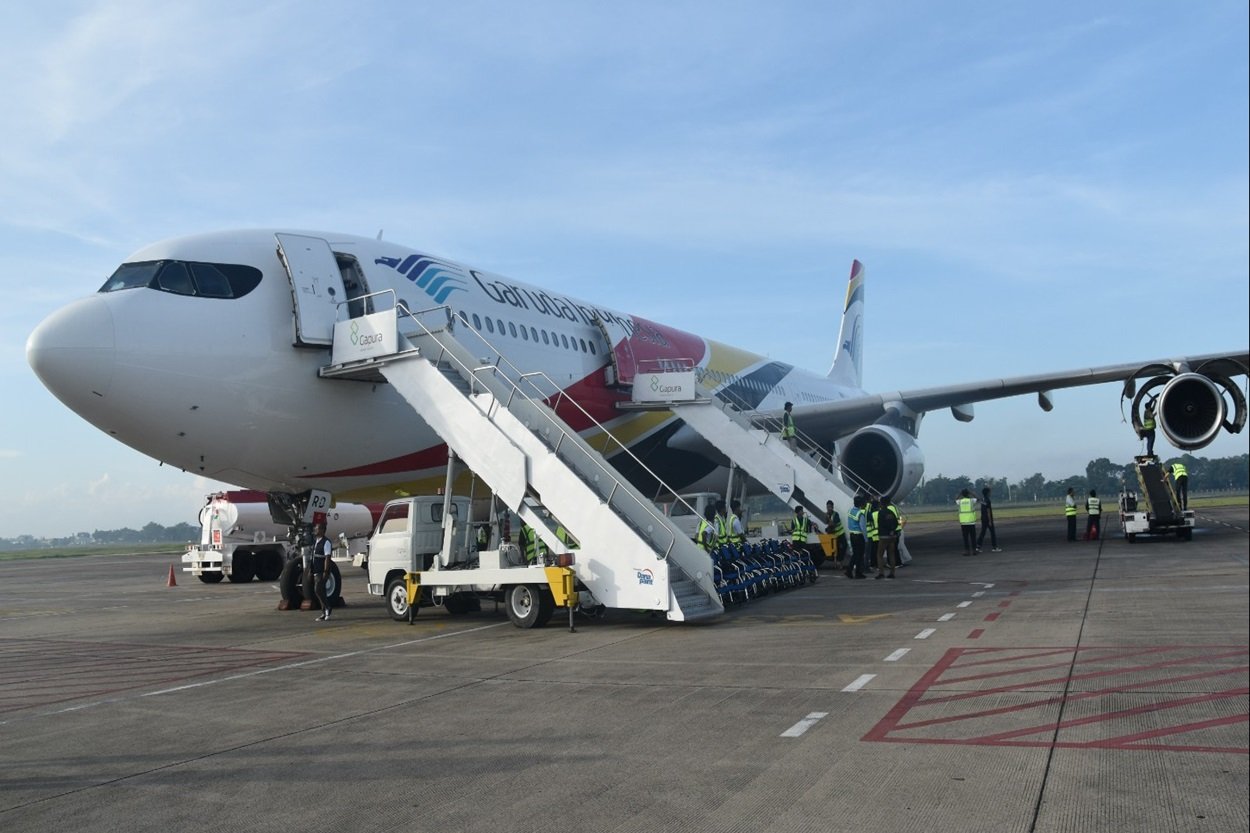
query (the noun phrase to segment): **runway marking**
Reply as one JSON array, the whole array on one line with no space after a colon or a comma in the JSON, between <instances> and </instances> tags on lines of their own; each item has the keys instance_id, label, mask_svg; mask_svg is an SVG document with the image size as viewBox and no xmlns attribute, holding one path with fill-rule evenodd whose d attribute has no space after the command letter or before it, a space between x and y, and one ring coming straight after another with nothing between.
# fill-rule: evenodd
<instances>
[{"instance_id":1,"label":"runway marking","mask_svg":"<svg viewBox=\"0 0 1250 833\"><path fill-rule=\"evenodd\" d=\"M952 612L953 613L946 613L939 617L937 621L941 622L945 622L949 621L954 618L955 618L956 614Z\"/></svg>"},{"instance_id":2,"label":"runway marking","mask_svg":"<svg viewBox=\"0 0 1250 833\"><path fill-rule=\"evenodd\" d=\"M988 622L992 622L997 620L1001 616L1001 612L994 612L986 615L983 621Z\"/></svg>"},{"instance_id":3,"label":"runway marking","mask_svg":"<svg viewBox=\"0 0 1250 833\"><path fill-rule=\"evenodd\" d=\"M792 737L796 738L801 736L821 719L827 716L828 712L812 712L782 733L779 737Z\"/></svg>"},{"instance_id":4,"label":"runway marking","mask_svg":"<svg viewBox=\"0 0 1250 833\"><path fill-rule=\"evenodd\" d=\"M1004 608L1010 607L1011 601L1003 601L998 604L998 608Z\"/></svg>"},{"instance_id":5,"label":"runway marking","mask_svg":"<svg viewBox=\"0 0 1250 833\"><path fill-rule=\"evenodd\" d=\"M918 633L914 638L919 640L922 639L926 639L937 631L933 628L927 628Z\"/></svg>"},{"instance_id":6,"label":"runway marking","mask_svg":"<svg viewBox=\"0 0 1250 833\"><path fill-rule=\"evenodd\" d=\"M893 662L897 661L907 654L912 649L908 648L902 648L893 652L884 659L885 662Z\"/></svg>"},{"instance_id":7,"label":"runway marking","mask_svg":"<svg viewBox=\"0 0 1250 833\"><path fill-rule=\"evenodd\" d=\"M959 603L956 607L963 608L969 607L972 603L971 601L964 601Z\"/></svg>"},{"instance_id":8,"label":"runway marking","mask_svg":"<svg viewBox=\"0 0 1250 833\"><path fill-rule=\"evenodd\" d=\"M1244 646L1202 646L1043 648L951 648L861 740L879 742L1088 749L1174 751L1250 755L1243 724L1250 723L1246 698L1250 691L1250 650Z\"/></svg>"},{"instance_id":9,"label":"runway marking","mask_svg":"<svg viewBox=\"0 0 1250 833\"><path fill-rule=\"evenodd\" d=\"M977 591L972 594L973 598L977 598L985 595L985 591Z\"/></svg>"},{"instance_id":10,"label":"runway marking","mask_svg":"<svg viewBox=\"0 0 1250 833\"><path fill-rule=\"evenodd\" d=\"M978 639L982 636L984 632L984 628L977 628L970 632L967 638L970 639Z\"/></svg>"},{"instance_id":11,"label":"runway marking","mask_svg":"<svg viewBox=\"0 0 1250 833\"><path fill-rule=\"evenodd\" d=\"M864 674L842 689L842 692L855 692L860 690L869 682L875 678L876 674Z\"/></svg>"}]
</instances>

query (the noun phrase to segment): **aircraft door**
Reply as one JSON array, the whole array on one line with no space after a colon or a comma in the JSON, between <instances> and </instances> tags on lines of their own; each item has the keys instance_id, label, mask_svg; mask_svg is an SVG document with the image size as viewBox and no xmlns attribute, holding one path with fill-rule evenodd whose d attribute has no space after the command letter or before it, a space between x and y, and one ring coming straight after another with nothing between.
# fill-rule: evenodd
<instances>
[{"instance_id":1,"label":"aircraft door","mask_svg":"<svg viewBox=\"0 0 1250 833\"><path fill-rule=\"evenodd\" d=\"M347 299L338 262L326 240L309 236L277 233L278 250L291 282L295 318L294 343L298 346L328 346L332 344L338 303Z\"/></svg>"},{"instance_id":2,"label":"aircraft door","mask_svg":"<svg viewBox=\"0 0 1250 833\"><path fill-rule=\"evenodd\" d=\"M620 322L606 320L599 316L595 316L594 322L603 333L609 347L609 359L614 379L609 383L621 386L632 386L637 370L636 363L630 339L631 334Z\"/></svg>"}]
</instances>

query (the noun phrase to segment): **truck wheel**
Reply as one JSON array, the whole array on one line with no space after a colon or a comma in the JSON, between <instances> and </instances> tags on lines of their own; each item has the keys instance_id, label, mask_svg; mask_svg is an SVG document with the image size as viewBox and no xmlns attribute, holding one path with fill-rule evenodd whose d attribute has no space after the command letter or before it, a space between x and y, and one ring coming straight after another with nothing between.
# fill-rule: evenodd
<instances>
[{"instance_id":1,"label":"truck wheel","mask_svg":"<svg viewBox=\"0 0 1250 833\"><path fill-rule=\"evenodd\" d=\"M282 600L288 604L290 609L298 610L303 597L302 592L303 567L302 560L297 557L287 561L279 577L280 592Z\"/></svg>"},{"instance_id":2,"label":"truck wheel","mask_svg":"<svg viewBox=\"0 0 1250 833\"><path fill-rule=\"evenodd\" d=\"M384 598L388 612L393 620L406 622L409 618L409 607L407 599L407 590L403 577L392 580L387 586Z\"/></svg>"},{"instance_id":3,"label":"truck wheel","mask_svg":"<svg viewBox=\"0 0 1250 833\"><path fill-rule=\"evenodd\" d=\"M1126 537L1129 544L1135 543L1136 537L1136 533L1127 533Z\"/></svg>"},{"instance_id":4,"label":"truck wheel","mask_svg":"<svg viewBox=\"0 0 1250 833\"><path fill-rule=\"evenodd\" d=\"M1178 531L1178 537L1182 540L1188 541L1192 540L1192 527L1187 527Z\"/></svg>"},{"instance_id":5,"label":"truck wheel","mask_svg":"<svg viewBox=\"0 0 1250 833\"><path fill-rule=\"evenodd\" d=\"M214 584L222 582L223 574L220 572L204 572L199 577L202 582L208 584Z\"/></svg>"},{"instance_id":6,"label":"truck wheel","mask_svg":"<svg viewBox=\"0 0 1250 833\"><path fill-rule=\"evenodd\" d=\"M546 592L537 585L514 585L509 588L506 594L506 608L509 618L516 627L526 629L543 626L550 619L554 611L554 601L549 592Z\"/></svg>"},{"instance_id":7,"label":"truck wheel","mask_svg":"<svg viewBox=\"0 0 1250 833\"><path fill-rule=\"evenodd\" d=\"M257 553L253 555L256 577L262 582L273 582L280 578L284 565L282 555L273 551Z\"/></svg>"},{"instance_id":8,"label":"truck wheel","mask_svg":"<svg viewBox=\"0 0 1250 833\"><path fill-rule=\"evenodd\" d=\"M229 577L230 583L244 583L251 582L254 576L254 570L252 553L248 552L240 552L236 551L232 556L231 571Z\"/></svg>"}]
</instances>

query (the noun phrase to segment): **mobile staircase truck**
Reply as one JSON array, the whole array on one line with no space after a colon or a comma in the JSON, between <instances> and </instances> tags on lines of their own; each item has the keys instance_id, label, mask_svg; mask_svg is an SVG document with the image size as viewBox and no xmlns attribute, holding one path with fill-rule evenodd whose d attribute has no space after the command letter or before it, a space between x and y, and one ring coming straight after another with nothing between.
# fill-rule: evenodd
<instances>
[{"instance_id":1,"label":"mobile staircase truck","mask_svg":"<svg viewBox=\"0 0 1250 833\"><path fill-rule=\"evenodd\" d=\"M1122 489L1119 498L1120 517L1124 535L1129 543L1133 543L1139 535L1163 536L1174 533L1182 540L1191 540L1196 518L1192 510L1182 509L1168 476L1168 470L1155 455L1135 456L1133 465L1136 470L1140 492L1134 492L1126 488Z\"/></svg>"},{"instance_id":2,"label":"mobile staircase truck","mask_svg":"<svg viewBox=\"0 0 1250 833\"><path fill-rule=\"evenodd\" d=\"M711 558L672 523L564 419L574 419L605 448L628 455L628 449L544 373L523 373L480 333L445 306L413 313L395 301L390 290L371 297L391 296L390 308L335 323L331 364L320 371L322 378L387 381L446 443L453 462L460 460L490 487L496 498L538 534L556 563L531 566L511 566L516 557L507 541L471 554L455 551L455 523L445 519L443 552L428 566L412 563L405 575L406 600L412 617L424 588L435 599L488 592L505 601L510 619L521 628L538 626L559 606L571 610L578 604L653 611L680 622L707 619L724 613ZM573 550L557 533L561 525L579 545Z\"/></svg>"},{"instance_id":3,"label":"mobile staircase truck","mask_svg":"<svg viewBox=\"0 0 1250 833\"><path fill-rule=\"evenodd\" d=\"M209 584L222 582L223 577L234 583L246 583L256 578L262 581L278 581L287 561L298 554L299 548L289 537L289 525L273 520L266 495L258 491L236 490L209 494L199 513L201 532L199 544L189 544L182 558L183 570ZM367 507L355 504L341 504L327 510L325 519L338 544L336 555L348 559L365 550L365 541L373 528L373 516Z\"/></svg>"}]
</instances>

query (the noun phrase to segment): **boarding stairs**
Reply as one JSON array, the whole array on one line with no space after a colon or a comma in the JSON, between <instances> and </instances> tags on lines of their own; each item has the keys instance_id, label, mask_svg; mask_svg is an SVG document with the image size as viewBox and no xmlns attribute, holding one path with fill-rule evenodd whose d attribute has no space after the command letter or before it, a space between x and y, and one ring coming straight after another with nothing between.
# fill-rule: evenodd
<instances>
[{"instance_id":1,"label":"boarding stairs","mask_svg":"<svg viewBox=\"0 0 1250 833\"><path fill-rule=\"evenodd\" d=\"M733 399L723 390L714 397L698 393L695 398L683 401L649 401L635 397L634 402L620 403L622 409L665 409L671 411L771 493L789 506L801 504L814 519L824 519L826 501L832 501L842 517L847 518L857 487L847 484L858 482L850 472L841 471L831 453L807 436L798 434L793 451L780 435L780 424L773 425L766 418ZM871 490L861 486L858 491L871 494Z\"/></svg>"},{"instance_id":2,"label":"boarding stairs","mask_svg":"<svg viewBox=\"0 0 1250 833\"><path fill-rule=\"evenodd\" d=\"M664 611L669 619L687 621L713 617L723 612L710 556L691 541L556 413L558 408L611 439L611 435L543 373L522 373L479 333L445 307L411 313L397 304L395 309L374 315L396 321L401 332L392 352L332 364L320 370L321 377L353 379L385 378L448 446L510 508L532 527L553 552L566 551L544 509L561 522L580 544L575 556L575 574L599 602L609 607Z\"/></svg>"}]
</instances>

